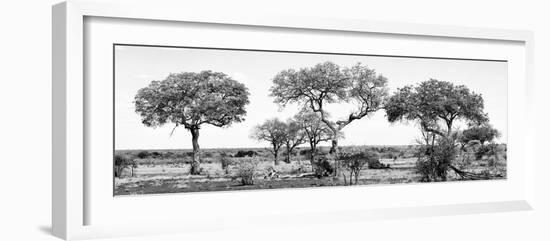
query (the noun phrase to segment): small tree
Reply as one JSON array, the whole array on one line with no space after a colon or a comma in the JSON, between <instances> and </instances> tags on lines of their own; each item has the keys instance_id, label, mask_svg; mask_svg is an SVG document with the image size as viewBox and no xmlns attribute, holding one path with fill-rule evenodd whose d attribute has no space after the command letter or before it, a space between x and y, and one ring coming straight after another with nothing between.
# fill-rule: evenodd
<instances>
[{"instance_id":1,"label":"small tree","mask_svg":"<svg viewBox=\"0 0 550 241\"><path fill-rule=\"evenodd\" d=\"M373 162L378 162L379 160L378 156L374 153L368 152L360 152L358 153L341 153L339 157L341 165L344 169L349 171L349 185L353 185L353 184L357 185L361 170L365 167L366 164ZM344 182L346 185L346 176L344 172L342 172L344 178Z\"/></svg>"},{"instance_id":2,"label":"small tree","mask_svg":"<svg viewBox=\"0 0 550 241\"><path fill-rule=\"evenodd\" d=\"M305 143L305 133L301 126L297 121L289 118L285 124L286 130L284 141L286 148L286 153L285 160L286 164L291 162L290 158L293 151L297 146L302 144Z\"/></svg>"},{"instance_id":3,"label":"small tree","mask_svg":"<svg viewBox=\"0 0 550 241\"><path fill-rule=\"evenodd\" d=\"M258 125L254 127L250 136L253 139L261 141L268 141L272 147L271 151L274 157L274 164L278 166L278 156L280 148L285 144L287 127L285 123L281 121L277 118L267 120L262 124Z\"/></svg>"},{"instance_id":4,"label":"small tree","mask_svg":"<svg viewBox=\"0 0 550 241\"><path fill-rule=\"evenodd\" d=\"M220 152L220 161L222 169L223 171L224 169L225 174L229 174L230 164L231 166L231 161L229 157L226 152L222 152L221 154Z\"/></svg>"},{"instance_id":5,"label":"small tree","mask_svg":"<svg viewBox=\"0 0 550 241\"><path fill-rule=\"evenodd\" d=\"M427 182L436 181L440 179L444 181L446 180L447 172L451 168L452 162L457 154L455 146L453 140L446 138L440 138L434 145L422 146L421 151L428 154L420 155L416 164L416 172L421 175L421 181Z\"/></svg>"},{"instance_id":6,"label":"small tree","mask_svg":"<svg viewBox=\"0 0 550 241\"><path fill-rule=\"evenodd\" d=\"M240 180L242 185L253 185L256 171L258 163L257 162L254 158L246 158L244 159L239 161L237 165L237 172L236 176L241 179Z\"/></svg>"},{"instance_id":7,"label":"small tree","mask_svg":"<svg viewBox=\"0 0 550 241\"><path fill-rule=\"evenodd\" d=\"M146 87L139 90L135 97L135 111L141 116L143 124L149 127L156 127L171 123L175 125L172 133L180 125L191 132L193 152L190 174L200 174L200 149L198 141L200 128L204 124L209 124L218 127L223 127L243 121L246 114L245 106L249 103L249 92L245 86L223 73L208 71L203 71L199 73L187 72L172 74L162 81L153 81Z\"/></svg>"},{"instance_id":8,"label":"small tree","mask_svg":"<svg viewBox=\"0 0 550 241\"><path fill-rule=\"evenodd\" d=\"M321 119L319 113L314 112L308 108L303 108L295 117L296 121L301 125L301 127L305 133L305 137L310 147L310 162L313 169L315 165L315 157L317 153L317 145L321 142L329 141L331 138L331 131Z\"/></svg>"},{"instance_id":9,"label":"small tree","mask_svg":"<svg viewBox=\"0 0 550 241\"><path fill-rule=\"evenodd\" d=\"M467 129L462 132L459 138L459 142L461 143L461 150L467 150L466 146L473 147L475 154L476 159L479 160L486 154L494 155L498 159L497 153L495 147L497 145L486 145L487 142L493 144L494 139L500 137L499 131L495 129L489 124L482 124L484 125L471 126Z\"/></svg>"},{"instance_id":10,"label":"small tree","mask_svg":"<svg viewBox=\"0 0 550 241\"><path fill-rule=\"evenodd\" d=\"M463 145L467 145L469 143L473 141L478 141L481 146L484 146L488 142L493 142L495 138L500 137L500 132L488 124L482 124L484 125L472 126L462 132L459 140Z\"/></svg>"},{"instance_id":11,"label":"small tree","mask_svg":"<svg viewBox=\"0 0 550 241\"><path fill-rule=\"evenodd\" d=\"M135 161L133 159L126 155L115 155L114 158L114 176L119 178L122 177L122 174L125 169L130 168L132 178L134 175L134 168L138 166L137 165Z\"/></svg>"}]
</instances>

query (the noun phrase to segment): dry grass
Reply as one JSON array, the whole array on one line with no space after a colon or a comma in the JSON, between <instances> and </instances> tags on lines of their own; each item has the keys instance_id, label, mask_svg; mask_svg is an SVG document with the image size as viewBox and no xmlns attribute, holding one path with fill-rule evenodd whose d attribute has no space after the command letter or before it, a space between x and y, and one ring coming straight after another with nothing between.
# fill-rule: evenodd
<instances>
[{"instance_id":1,"label":"dry grass","mask_svg":"<svg viewBox=\"0 0 550 241\"><path fill-rule=\"evenodd\" d=\"M298 155L294 157L291 163L279 162L279 165L274 165L273 157L265 150L257 149L258 156L252 157L245 157L241 158L229 157L231 164L226 172L219 161L222 151L234 156L237 150L208 150L212 152L206 158L202 158L201 166L204 172L200 175L189 175L190 166L188 158L179 156L165 158L161 157L153 158L136 159L138 166L134 171L134 177L115 178L115 195L124 195L158 193L191 192L260 189L285 188L297 188L327 186L338 186L345 185L342 176L318 179L307 174L312 173L312 168L307 157ZM391 148L387 151L400 154L391 154L381 153L381 157L394 157L380 159L381 163L390 165L390 169L366 169L362 170L358 181L358 185L409 183L417 182L421 179L414 169L416 160L411 153L415 150L407 146ZM471 162L464 166L462 170L478 173L488 172L493 174L497 173L502 174L506 177L506 157L502 152L497 162L492 161L488 158ZM239 179L235 177L237 173L237 162L253 158L258 162L255 174L254 185L242 185ZM278 177L265 177L272 169L276 170ZM451 172L448 177L449 181L459 180L458 176ZM133 151L125 151L127 155Z\"/></svg>"}]
</instances>

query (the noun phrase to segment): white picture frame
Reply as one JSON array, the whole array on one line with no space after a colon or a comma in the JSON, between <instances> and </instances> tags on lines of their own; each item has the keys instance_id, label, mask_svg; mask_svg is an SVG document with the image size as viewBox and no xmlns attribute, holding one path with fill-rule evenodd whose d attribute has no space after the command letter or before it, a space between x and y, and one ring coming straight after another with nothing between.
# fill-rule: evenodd
<instances>
[{"instance_id":1,"label":"white picture frame","mask_svg":"<svg viewBox=\"0 0 550 241\"><path fill-rule=\"evenodd\" d=\"M53 117L52 218L53 235L66 239L77 239L126 235L197 231L238 226L240 222L256 216L253 211L244 211L234 218L235 224L222 221L204 220L190 224L176 218L184 211L174 211L162 220L149 216L152 223L139 228L130 224L113 224L89 223L87 216L91 215L88 203L90 192L85 173L89 167L84 157L89 154L85 144L87 109L85 98L85 43L84 33L85 18L100 17L123 19L140 19L144 21L163 21L218 24L229 26L253 26L257 28L298 29L302 30L383 34L400 37L413 36L430 38L512 43L522 48L521 78L513 79L523 95L518 102L514 102L516 112L508 114L518 119L509 127L512 131L522 126L521 136L516 135L511 137L521 139L521 145L517 145L511 158L521 158L523 171L516 183L517 187L510 196L496 200L461 201L436 204L401 206L397 203L392 208L359 208L353 205L348 209L338 209L316 212L297 212L281 213L276 209L260 215L269 219L255 220L253 225L266 226L275 223L298 224L302 222L317 222L327 215L336 217L324 220L363 220L389 218L412 217L521 210L533 209L535 164L533 127L530 123L533 113L530 107L532 100L529 94L532 90L533 78L533 34L528 31L489 29L401 23L360 21L345 19L316 19L285 16L256 16L252 14L244 16L210 16L206 10L186 8L185 3L173 2L104 2L73 0L53 6L53 71ZM192 196L179 196L175 199L186 197L202 203L209 198L229 198L239 196L248 198L261 195L261 192L243 194L227 193ZM307 194L323 196L335 192L345 196L349 189L319 189ZM146 198L146 203L154 203L166 197L154 196ZM275 193L271 192L257 200L273 199ZM402 191L412 191L412 187L398 187ZM181 222L177 225L165 225L176 221ZM300 190L294 190L292 195L299 195Z\"/></svg>"}]
</instances>

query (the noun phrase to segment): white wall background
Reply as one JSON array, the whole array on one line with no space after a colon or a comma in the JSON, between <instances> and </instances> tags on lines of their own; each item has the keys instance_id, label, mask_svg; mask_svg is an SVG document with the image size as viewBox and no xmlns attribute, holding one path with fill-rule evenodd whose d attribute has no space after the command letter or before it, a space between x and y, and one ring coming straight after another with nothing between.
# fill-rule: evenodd
<instances>
[{"instance_id":1,"label":"white wall background","mask_svg":"<svg viewBox=\"0 0 550 241\"><path fill-rule=\"evenodd\" d=\"M278 0L262 1L212 1L189 2L190 6L212 8L212 14L237 14L249 11L256 11L305 16L326 16L336 18L346 18L500 28L526 29L535 31L535 45L536 109L541 110L537 118L537 149L539 164L536 210L530 212L471 215L357 223L336 223L332 225L288 227L269 230L232 231L228 230L223 233L203 233L174 236L127 238L116 240L299 240L477 240L549 240L548 225L550 218L550 196L547 181L543 175L550 166L545 152L548 142L545 136L549 135L547 105L550 101L550 95L545 93L550 85L549 59L550 49L550 15L545 1L527 0L518 1L478 0L444 1L431 0L399 1L384 0L374 1L357 0L319 1ZM0 240L57 240L50 234L51 204L51 38L51 5L58 2L50 0L22 0L18 1L3 1L0 10L0 142Z\"/></svg>"}]
</instances>

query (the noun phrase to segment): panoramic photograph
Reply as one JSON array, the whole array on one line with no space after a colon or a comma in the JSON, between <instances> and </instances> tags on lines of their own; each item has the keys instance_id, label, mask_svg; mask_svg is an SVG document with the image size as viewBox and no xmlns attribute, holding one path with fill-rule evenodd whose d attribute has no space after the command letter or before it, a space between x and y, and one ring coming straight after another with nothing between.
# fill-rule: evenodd
<instances>
[{"instance_id":1,"label":"panoramic photograph","mask_svg":"<svg viewBox=\"0 0 550 241\"><path fill-rule=\"evenodd\" d=\"M366 185L502 180L507 178L507 133L508 65L506 61L494 60L389 56L343 53L325 53L185 47L175 47L117 44L114 48L114 110L113 195L126 195L323 187Z\"/></svg>"}]
</instances>

